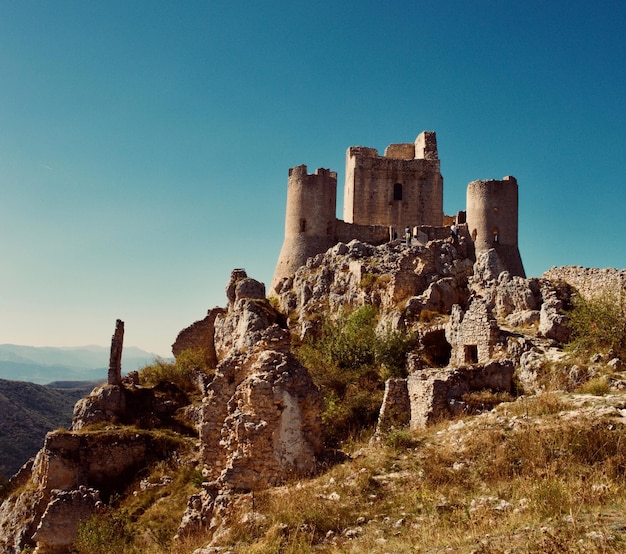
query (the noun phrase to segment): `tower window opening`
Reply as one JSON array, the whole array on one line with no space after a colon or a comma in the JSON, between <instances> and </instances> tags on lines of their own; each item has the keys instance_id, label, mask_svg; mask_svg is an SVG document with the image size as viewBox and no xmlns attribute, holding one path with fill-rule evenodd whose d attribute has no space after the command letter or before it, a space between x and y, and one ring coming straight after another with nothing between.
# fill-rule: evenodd
<instances>
[{"instance_id":1,"label":"tower window opening","mask_svg":"<svg viewBox=\"0 0 626 554\"><path fill-rule=\"evenodd\" d=\"M301 219L300 220L300 231L301 233L306 231L306 220L307 219L303 218Z\"/></svg>"},{"instance_id":2,"label":"tower window opening","mask_svg":"<svg viewBox=\"0 0 626 554\"><path fill-rule=\"evenodd\" d=\"M499 242L499 232L498 227L494 227L493 230L493 238L494 244L498 244Z\"/></svg>"},{"instance_id":3,"label":"tower window opening","mask_svg":"<svg viewBox=\"0 0 626 554\"><path fill-rule=\"evenodd\" d=\"M396 183L394 184L393 193L393 197L394 201L402 201L403 197L403 187L401 183Z\"/></svg>"}]
</instances>

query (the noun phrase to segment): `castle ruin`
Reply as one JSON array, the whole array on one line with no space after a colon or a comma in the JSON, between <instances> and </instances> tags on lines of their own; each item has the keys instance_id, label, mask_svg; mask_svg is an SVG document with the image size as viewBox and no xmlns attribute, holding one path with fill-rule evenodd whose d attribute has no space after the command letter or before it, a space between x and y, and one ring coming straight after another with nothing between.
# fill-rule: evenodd
<instances>
[{"instance_id":1,"label":"castle ruin","mask_svg":"<svg viewBox=\"0 0 626 554\"><path fill-rule=\"evenodd\" d=\"M479 180L468 183L466 212L461 210L454 218L443 214L443 178L441 174L435 131L423 131L413 143L391 144L381 157L375 148L354 146L347 149L343 220L336 218L337 172L321 168L308 175L306 164L289 169L285 226L285 236L270 289L274 292L280 282L291 275L310 258L325 251L340 242L348 242L354 239L376 245L392 240L408 226L417 238L424 237L428 240L450 237L450 223L455 222L473 245L476 255L494 248L503 265L511 275L526 277L518 247L518 190L516 178L508 176L501 180Z\"/></svg>"}]
</instances>

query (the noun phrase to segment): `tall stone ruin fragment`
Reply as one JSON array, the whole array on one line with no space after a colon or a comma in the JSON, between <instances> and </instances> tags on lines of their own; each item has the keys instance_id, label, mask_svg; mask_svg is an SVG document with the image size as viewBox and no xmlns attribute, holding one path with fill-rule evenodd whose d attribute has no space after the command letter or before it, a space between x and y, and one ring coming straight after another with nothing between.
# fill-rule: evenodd
<instances>
[{"instance_id":1,"label":"tall stone ruin fragment","mask_svg":"<svg viewBox=\"0 0 626 554\"><path fill-rule=\"evenodd\" d=\"M108 374L108 379L107 381L109 385L120 385L122 381L121 370L121 363L123 348L124 326L124 321L117 319L116 324L115 331L112 337L110 355Z\"/></svg>"}]
</instances>

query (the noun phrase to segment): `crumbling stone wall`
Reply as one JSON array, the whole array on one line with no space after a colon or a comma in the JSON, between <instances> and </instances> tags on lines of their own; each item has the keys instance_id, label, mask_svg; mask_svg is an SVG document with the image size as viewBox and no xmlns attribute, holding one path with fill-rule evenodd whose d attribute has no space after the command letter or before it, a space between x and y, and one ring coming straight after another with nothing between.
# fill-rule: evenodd
<instances>
[{"instance_id":1,"label":"crumbling stone wall","mask_svg":"<svg viewBox=\"0 0 626 554\"><path fill-rule=\"evenodd\" d=\"M483 366L468 367L453 369L427 369L412 373L407 379L407 387L411 409L410 422L410 428L415 429L422 428L439 420L449 418L463 412L465 406L462 396L473 391L488 390L499 392L511 392L514 366L510 360L493 361Z\"/></svg>"},{"instance_id":2,"label":"crumbling stone wall","mask_svg":"<svg viewBox=\"0 0 626 554\"><path fill-rule=\"evenodd\" d=\"M446 328L446 338L452 347L450 365L459 366L477 363L485 363L491 359L495 347L499 341L500 333L497 322L485 300L476 296L471 302L469 309L464 313L460 305L453 306L451 316Z\"/></svg>"},{"instance_id":3,"label":"crumbling stone wall","mask_svg":"<svg viewBox=\"0 0 626 554\"><path fill-rule=\"evenodd\" d=\"M419 429L443 419L447 419L463 412L466 408L463 396L474 391L489 390L496 392L511 392L514 364L510 359L500 361L492 361L485 365L468 367L439 369L431 368L414 371L410 373L407 379L391 379L386 382L385 393L377 427L377 434L388 430L392 427L401 427L408 424L411 429Z\"/></svg>"},{"instance_id":4,"label":"crumbling stone wall","mask_svg":"<svg viewBox=\"0 0 626 554\"><path fill-rule=\"evenodd\" d=\"M407 379L394 378L396 379L388 379L385 383L385 389L377 425L377 432L385 431L393 427L402 427L408 425L410 421L411 408L410 403L407 384Z\"/></svg>"},{"instance_id":5,"label":"crumbling stone wall","mask_svg":"<svg viewBox=\"0 0 626 554\"><path fill-rule=\"evenodd\" d=\"M188 327L180 331L172 347L172 352L176 358L184 351L189 350L202 353L205 361L208 367L215 367L217 364L217 357L215 347L214 338L215 320L218 315L223 314L225 310L220 307L216 307L208 311L207 316L203 319L195 322Z\"/></svg>"},{"instance_id":6,"label":"crumbling stone wall","mask_svg":"<svg viewBox=\"0 0 626 554\"><path fill-rule=\"evenodd\" d=\"M623 309L626 310L626 270L620 270L613 268L597 269L599 268L586 268L579 266L564 266L562 267L554 267L544 273L542 277L551 281L564 281L578 291L584 298L589 299L605 292L612 292L617 296L616 300L620 301Z\"/></svg>"}]
</instances>

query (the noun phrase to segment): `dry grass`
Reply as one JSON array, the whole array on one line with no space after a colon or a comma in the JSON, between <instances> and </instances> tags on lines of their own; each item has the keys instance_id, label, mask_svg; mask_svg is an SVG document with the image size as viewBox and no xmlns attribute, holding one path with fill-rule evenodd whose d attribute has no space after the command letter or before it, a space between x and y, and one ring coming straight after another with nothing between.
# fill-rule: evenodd
<instances>
[{"instance_id":1,"label":"dry grass","mask_svg":"<svg viewBox=\"0 0 626 554\"><path fill-rule=\"evenodd\" d=\"M626 458L626 430L609 418L571 417L571 404L551 393L507 405L484 416L448 423L377 446L362 445L349 462L334 467L316 479L281 489L271 489L257 494L255 518L240 512L233 520L249 522L244 525L235 523L221 545L243 553L350 552L459 552L464 553L623 552L626 548L625 482Z\"/></svg>"}]
</instances>

